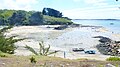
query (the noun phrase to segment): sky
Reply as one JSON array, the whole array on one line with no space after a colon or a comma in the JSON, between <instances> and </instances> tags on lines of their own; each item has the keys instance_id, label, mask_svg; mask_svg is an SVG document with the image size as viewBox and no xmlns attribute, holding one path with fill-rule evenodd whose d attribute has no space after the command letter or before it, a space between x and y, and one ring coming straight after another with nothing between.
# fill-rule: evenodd
<instances>
[{"instance_id":1,"label":"sky","mask_svg":"<svg viewBox=\"0 0 120 67\"><path fill-rule=\"evenodd\" d=\"M29 10L39 11L43 11L41 10L45 7L52 8L58 10L64 14L62 15L70 18L73 19L120 19L120 0L116 2L115 0L0 0L0 9L9 9L22 10L31 11Z\"/></svg>"}]
</instances>

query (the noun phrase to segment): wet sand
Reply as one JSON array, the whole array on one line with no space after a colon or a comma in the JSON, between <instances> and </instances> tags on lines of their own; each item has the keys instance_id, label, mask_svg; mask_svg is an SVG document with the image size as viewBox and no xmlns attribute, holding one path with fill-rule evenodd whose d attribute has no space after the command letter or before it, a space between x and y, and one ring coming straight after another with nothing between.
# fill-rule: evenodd
<instances>
[{"instance_id":1,"label":"wet sand","mask_svg":"<svg viewBox=\"0 0 120 67\"><path fill-rule=\"evenodd\" d=\"M8 37L9 36L17 35L17 38L27 38L26 40L19 42L18 42L14 45L18 46L18 49L14 51L16 52L15 55L23 55L28 56L26 55L31 55L32 53L24 48L26 44L27 45L33 47L37 52L39 48L39 42L44 41L45 45L45 46L49 46L46 44L50 44L51 46L51 51L59 50L61 51L56 54L51 56L62 57L64 57L64 51L66 55L66 58L71 59L75 59L84 58L100 60L105 60L105 59L110 56L108 56L100 54L98 50L96 49L96 45L99 44L99 39L92 38L95 36L103 36L108 37L115 40L120 38L120 37L116 36L112 36L115 35L105 28L101 27L102 28L90 27L82 27L68 28L64 30L54 30L53 28L58 26L55 25L53 26L54 25L50 26L51 28L47 28L47 26L23 26L15 27L8 31L10 32L6 33ZM72 48L84 48L86 50L95 50L96 52L96 54L86 54L83 52L77 52L77 53L72 51Z\"/></svg>"}]
</instances>

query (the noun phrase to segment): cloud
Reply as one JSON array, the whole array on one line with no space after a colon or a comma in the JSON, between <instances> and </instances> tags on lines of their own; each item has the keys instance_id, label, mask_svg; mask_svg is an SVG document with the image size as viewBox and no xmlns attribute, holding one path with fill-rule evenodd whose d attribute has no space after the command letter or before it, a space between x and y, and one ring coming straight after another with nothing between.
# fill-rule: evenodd
<instances>
[{"instance_id":1,"label":"cloud","mask_svg":"<svg viewBox=\"0 0 120 67\"><path fill-rule=\"evenodd\" d=\"M105 5L109 4L105 1L107 0L85 0L83 1L87 4L97 5L97 6L101 5Z\"/></svg>"},{"instance_id":2,"label":"cloud","mask_svg":"<svg viewBox=\"0 0 120 67\"><path fill-rule=\"evenodd\" d=\"M73 19L120 19L120 11L118 7L117 6L119 5L113 5L111 6L97 7L93 7L81 8L69 10L67 10L63 12L64 16L66 16Z\"/></svg>"},{"instance_id":3,"label":"cloud","mask_svg":"<svg viewBox=\"0 0 120 67\"><path fill-rule=\"evenodd\" d=\"M38 3L38 0L1 0L0 5L0 9L10 9L23 10L32 10L34 8L32 6Z\"/></svg>"},{"instance_id":4,"label":"cloud","mask_svg":"<svg viewBox=\"0 0 120 67\"><path fill-rule=\"evenodd\" d=\"M81 3L81 2L85 4L88 4L96 6L97 4L97 6L102 5L107 5L108 4L107 0L74 0L72 1L77 2Z\"/></svg>"},{"instance_id":5,"label":"cloud","mask_svg":"<svg viewBox=\"0 0 120 67\"><path fill-rule=\"evenodd\" d=\"M85 2L86 3L91 4L104 2L106 0L84 0Z\"/></svg>"}]
</instances>

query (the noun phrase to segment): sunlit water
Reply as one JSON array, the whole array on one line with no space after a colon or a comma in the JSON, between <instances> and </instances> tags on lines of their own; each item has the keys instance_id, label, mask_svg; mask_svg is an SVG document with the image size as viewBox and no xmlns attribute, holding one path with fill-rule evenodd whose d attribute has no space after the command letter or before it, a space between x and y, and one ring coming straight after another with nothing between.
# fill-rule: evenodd
<instances>
[{"instance_id":1,"label":"sunlit water","mask_svg":"<svg viewBox=\"0 0 120 67\"><path fill-rule=\"evenodd\" d=\"M114 32L119 33L120 33L120 20L71 20L75 23L86 25L91 25L102 26ZM112 25L110 24L113 23Z\"/></svg>"}]
</instances>

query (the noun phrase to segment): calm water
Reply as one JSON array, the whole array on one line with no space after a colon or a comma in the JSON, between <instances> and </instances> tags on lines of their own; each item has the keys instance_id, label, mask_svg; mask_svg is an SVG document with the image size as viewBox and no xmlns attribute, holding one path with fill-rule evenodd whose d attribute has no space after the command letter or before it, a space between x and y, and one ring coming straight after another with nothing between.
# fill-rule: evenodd
<instances>
[{"instance_id":1,"label":"calm water","mask_svg":"<svg viewBox=\"0 0 120 67\"><path fill-rule=\"evenodd\" d=\"M118 33L120 33L120 20L71 20L75 23L86 25L91 25L102 26L106 28L111 31ZM113 23L113 25L110 24Z\"/></svg>"}]
</instances>

